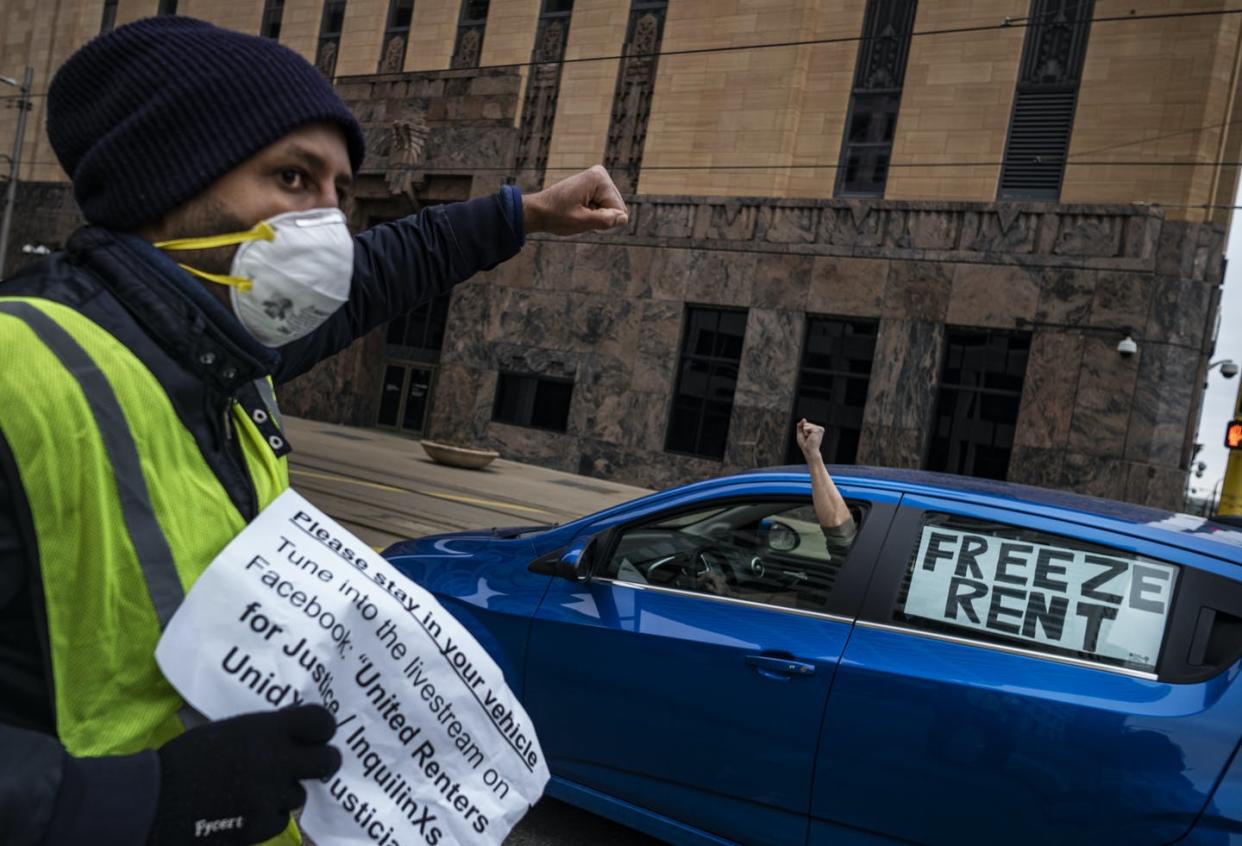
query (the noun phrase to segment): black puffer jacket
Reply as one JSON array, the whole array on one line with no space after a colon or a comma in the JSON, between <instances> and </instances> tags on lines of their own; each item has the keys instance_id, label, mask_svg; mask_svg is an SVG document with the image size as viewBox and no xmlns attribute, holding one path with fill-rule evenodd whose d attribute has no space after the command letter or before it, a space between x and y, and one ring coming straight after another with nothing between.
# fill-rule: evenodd
<instances>
[{"instance_id":1,"label":"black puffer jacket","mask_svg":"<svg viewBox=\"0 0 1242 846\"><path fill-rule=\"evenodd\" d=\"M275 352L256 343L226 308L160 252L134 237L87 226L73 235L65 252L52 255L0 284L0 295L41 297L73 307L127 345L160 380L180 418L241 513L249 519L257 513L257 498L235 439L225 436L225 415L233 398L248 408L261 407L254 380L271 373L278 384L298 376L379 325L515 254L523 243L521 200L517 191L507 187L497 194L428 211L368 230L357 237L350 301L316 332ZM0 432L0 844L144 844L158 795L158 762L154 751L118 758L73 759L56 740L51 675L37 551L27 503L9 447ZM20 361L1 361L0 367L22 366Z\"/></svg>"}]
</instances>

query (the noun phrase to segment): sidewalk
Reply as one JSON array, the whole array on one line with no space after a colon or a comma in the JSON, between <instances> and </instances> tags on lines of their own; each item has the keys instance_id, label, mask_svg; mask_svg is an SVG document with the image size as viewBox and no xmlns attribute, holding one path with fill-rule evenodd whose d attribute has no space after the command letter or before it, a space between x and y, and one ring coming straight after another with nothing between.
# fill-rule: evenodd
<instances>
[{"instance_id":1,"label":"sidewalk","mask_svg":"<svg viewBox=\"0 0 1242 846\"><path fill-rule=\"evenodd\" d=\"M379 430L347 427L287 416L284 425L294 450L290 456L290 481L297 490L368 543L381 548L399 539L443 532L517 525L549 525L564 522L651 493L644 489L501 459L480 471L443 466L430 460L416 440Z\"/></svg>"}]
</instances>

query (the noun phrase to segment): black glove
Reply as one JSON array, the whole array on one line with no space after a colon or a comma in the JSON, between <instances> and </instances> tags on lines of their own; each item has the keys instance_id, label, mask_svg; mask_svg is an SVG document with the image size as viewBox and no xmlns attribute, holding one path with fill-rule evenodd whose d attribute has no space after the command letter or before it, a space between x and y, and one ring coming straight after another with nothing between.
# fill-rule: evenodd
<instances>
[{"instance_id":1,"label":"black glove","mask_svg":"<svg viewBox=\"0 0 1242 846\"><path fill-rule=\"evenodd\" d=\"M307 705L271 712L249 714L197 727L166 743L158 752L161 767L159 796L149 842L153 846L180 846L184 844L227 846L259 843L280 833L288 824L291 812L306 802L306 792L299 780L329 777L341 766L340 751L327 745L337 728L331 714L319 705Z\"/></svg>"}]
</instances>

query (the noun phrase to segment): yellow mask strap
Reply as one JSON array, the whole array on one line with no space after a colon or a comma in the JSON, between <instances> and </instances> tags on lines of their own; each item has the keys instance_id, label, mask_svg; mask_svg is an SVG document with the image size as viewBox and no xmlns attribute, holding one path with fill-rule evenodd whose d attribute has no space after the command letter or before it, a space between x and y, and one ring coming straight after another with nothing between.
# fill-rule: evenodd
<instances>
[{"instance_id":1,"label":"yellow mask strap","mask_svg":"<svg viewBox=\"0 0 1242 846\"><path fill-rule=\"evenodd\" d=\"M175 251L208 249L239 244L251 241L262 240L273 241L276 233L266 221L262 221L249 230L241 232L227 233L209 236L176 239L153 243L156 248Z\"/></svg>"},{"instance_id":2,"label":"yellow mask strap","mask_svg":"<svg viewBox=\"0 0 1242 846\"><path fill-rule=\"evenodd\" d=\"M182 263L178 263L180 267L195 276L214 283L235 287L244 292L251 290L253 284L250 279L230 275L210 273Z\"/></svg>"}]
</instances>

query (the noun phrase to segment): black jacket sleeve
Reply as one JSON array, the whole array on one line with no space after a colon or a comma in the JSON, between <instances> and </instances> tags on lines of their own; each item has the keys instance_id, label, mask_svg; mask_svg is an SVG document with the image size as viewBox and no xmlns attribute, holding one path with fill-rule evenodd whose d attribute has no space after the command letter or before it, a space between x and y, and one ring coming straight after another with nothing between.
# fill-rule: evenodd
<instances>
[{"instance_id":1,"label":"black jacket sleeve","mask_svg":"<svg viewBox=\"0 0 1242 846\"><path fill-rule=\"evenodd\" d=\"M280 348L281 363L274 375L276 383L288 382L378 326L409 311L481 271L489 269L518 253L524 241L520 192L507 185L498 193L460 203L429 208L417 214L371 228L355 237L354 268L349 302L313 334Z\"/></svg>"},{"instance_id":2,"label":"black jacket sleeve","mask_svg":"<svg viewBox=\"0 0 1242 846\"><path fill-rule=\"evenodd\" d=\"M158 798L159 765L157 752L149 750L130 756L98 758L72 758L53 736L0 724L0 787L0 840L8 846L73 846L85 843L114 844L118 846L142 846L147 842Z\"/></svg>"}]
</instances>

